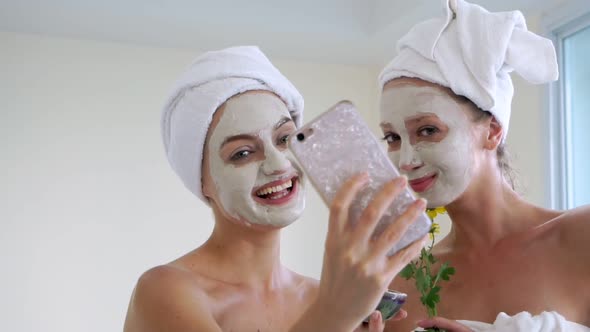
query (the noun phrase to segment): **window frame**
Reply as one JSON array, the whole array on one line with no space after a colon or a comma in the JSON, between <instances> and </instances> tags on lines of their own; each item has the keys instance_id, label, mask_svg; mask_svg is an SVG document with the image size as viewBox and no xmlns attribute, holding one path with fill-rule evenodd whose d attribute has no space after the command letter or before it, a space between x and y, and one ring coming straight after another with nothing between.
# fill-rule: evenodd
<instances>
[{"instance_id":1,"label":"window frame","mask_svg":"<svg viewBox=\"0 0 590 332\"><path fill-rule=\"evenodd\" d=\"M567 91L563 52L564 40L568 37L585 28L590 27L590 8L586 4L586 8L579 6L573 6L560 13L556 13L551 17L546 17L544 24L545 33L554 42L560 74L559 80L550 84L546 96L545 119L547 132L545 146L546 163L548 167L547 188L549 188L549 204L551 208L560 210L573 208L573 181L572 176L573 170L570 108L565 97L565 91Z\"/></svg>"}]
</instances>

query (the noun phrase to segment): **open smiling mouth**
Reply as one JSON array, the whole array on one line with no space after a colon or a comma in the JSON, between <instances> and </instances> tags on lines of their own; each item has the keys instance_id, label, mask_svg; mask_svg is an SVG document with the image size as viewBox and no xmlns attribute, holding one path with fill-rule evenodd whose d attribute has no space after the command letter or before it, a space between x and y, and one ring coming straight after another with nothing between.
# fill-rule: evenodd
<instances>
[{"instance_id":1,"label":"open smiling mouth","mask_svg":"<svg viewBox=\"0 0 590 332\"><path fill-rule=\"evenodd\" d=\"M261 187L254 190L253 196L256 201L262 204L271 205L278 205L283 204L291 200L295 195L297 191L298 183L298 177L291 177L293 178L275 181L267 184Z\"/></svg>"}]
</instances>

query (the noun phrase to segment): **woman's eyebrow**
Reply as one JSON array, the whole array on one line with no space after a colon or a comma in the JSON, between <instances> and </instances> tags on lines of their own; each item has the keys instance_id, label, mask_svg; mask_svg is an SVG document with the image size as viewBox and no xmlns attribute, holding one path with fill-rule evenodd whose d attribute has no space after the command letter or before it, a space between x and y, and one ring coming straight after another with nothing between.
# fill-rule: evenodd
<instances>
[{"instance_id":1,"label":"woman's eyebrow","mask_svg":"<svg viewBox=\"0 0 590 332\"><path fill-rule=\"evenodd\" d=\"M393 128L392 124L389 122L384 121L380 123L379 126L384 129L388 129Z\"/></svg>"},{"instance_id":2,"label":"woman's eyebrow","mask_svg":"<svg viewBox=\"0 0 590 332\"><path fill-rule=\"evenodd\" d=\"M249 134L238 134L240 135L230 136L226 137L222 143L220 147L221 148L223 148L225 145L234 141L241 140L246 140L255 139L255 137L253 135Z\"/></svg>"},{"instance_id":3,"label":"woman's eyebrow","mask_svg":"<svg viewBox=\"0 0 590 332\"><path fill-rule=\"evenodd\" d=\"M238 134L240 135L230 136L226 137L222 143L220 148L223 148L225 145L234 141L240 140L244 140L255 139L255 136L251 134ZM282 118L275 124L274 129L278 129L288 123L290 123L294 121L290 118L286 116Z\"/></svg>"},{"instance_id":4,"label":"woman's eyebrow","mask_svg":"<svg viewBox=\"0 0 590 332\"><path fill-rule=\"evenodd\" d=\"M274 127L276 129L278 129L284 125L290 122L292 122L294 121L290 118L285 116L280 119Z\"/></svg>"},{"instance_id":5,"label":"woman's eyebrow","mask_svg":"<svg viewBox=\"0 0 590 332\"><path fill-rule=\"evenodd\" d=\"M433 117L439 118L438 117L436 114L432 113L423 113L425 114L420 114L406 118L404 121L406 124L420 122L426 118Z\"/></svg>"}]
</instances>

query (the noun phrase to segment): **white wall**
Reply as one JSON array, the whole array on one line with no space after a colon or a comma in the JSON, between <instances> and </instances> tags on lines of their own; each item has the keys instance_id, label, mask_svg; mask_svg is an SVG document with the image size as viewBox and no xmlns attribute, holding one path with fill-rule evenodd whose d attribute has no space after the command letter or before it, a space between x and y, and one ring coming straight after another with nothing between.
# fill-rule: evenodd
<instances>
[{"instance_id":1,"label":"white wall","mask_svg":"<svg viewBox=\"0 0 590 332\"><path fill-rule=\"evenodd\" d=\"M507 146L512 160L512 164L517 176L517 191L524 195L532 203L548 207L550 206L549 189L549 170L545 157L549 152L545 138L548 134L546 128L545 109L547 101L548 85L531 85L516 74L512 74L515 92L512 104L512 112L507 140ZM539 33L539 16L527 17L527 24L529 29L534 32Z\"/></svg>"},{"instance_id":2,"label":"white wall","mask_svg":"<svg viewBox=\"0 0 590 332\"><path fill-rule=\"evenodd\" d=\"M121 329L131 289L140 273L152 266L166 262L196 247L206 239L213 227L210 211L187 191L169 168L164 156L159 133L159 109L173 81L186 65L197 55L196 51L151 48L120 44L73 40L0 32L0 256L0 331L116 331ZM372 128L377 129L376 104L376 68L291 62L273 59L277 66L300 89L306 100L306 120L310 119L340 99L349 99L355 102ZM541 89L523 86L517 79L517 95L509 142L528 185L527 195L533 202L543 203L544 188L541 148L533 143L541 141L540 117ZM282 258L287 265L304 274L319 277L328 212L318 197L309 189L308 207L302 220L284 230Z\"/></svg>"}]
</instances>

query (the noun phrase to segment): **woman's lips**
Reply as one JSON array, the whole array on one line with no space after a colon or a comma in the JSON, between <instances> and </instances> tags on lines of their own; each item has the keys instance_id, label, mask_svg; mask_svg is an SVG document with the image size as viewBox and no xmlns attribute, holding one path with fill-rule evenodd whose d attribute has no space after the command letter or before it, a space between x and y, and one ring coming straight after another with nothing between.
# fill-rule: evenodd
<instances>
[{"instance_id":1,"label":"woman's lips","mask_svg":"<svg viewBox=\"0 0 590 332\"><path fill-rule=\"evenodd\" d=\"M432 187L436 180L437 174L434 174L426 176L416 179L408 181L411 187L415 192L420 193L425 191Z\"/></svg>"},{"instance_id":2,"label":"woman's lips","mask_svg":"<svg viewBox=\"0 0 590 332\"><path fill-rule=\"evenodd\" d=\"M298 192L298 177L294 177L288 180L276 181L265 185L263 189L271 187L279 186L290 182L291 186L282 190L270 193L264 195L260 195L255 192L253 193L253 197L256 202L266 205L280 205L284 204L288 202L296 196ZM260 189L256 190L259 191Z\"/></svg>"}]
</instances>

